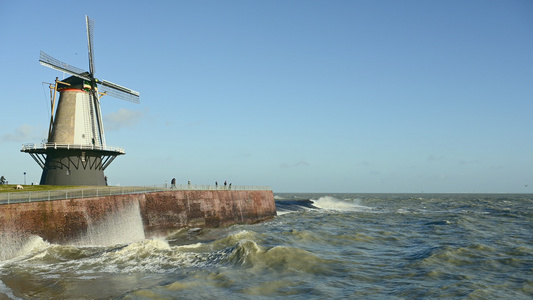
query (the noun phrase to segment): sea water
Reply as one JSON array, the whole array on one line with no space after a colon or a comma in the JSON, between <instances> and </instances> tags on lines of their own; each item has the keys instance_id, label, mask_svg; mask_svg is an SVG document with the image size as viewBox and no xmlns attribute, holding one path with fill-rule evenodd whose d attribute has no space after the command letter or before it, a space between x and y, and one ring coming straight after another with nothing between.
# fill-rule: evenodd
<instances>
[{"instance_id":1,"label":"sea water","mask_svg":"<svg viewBox=\"0 0 533 300\"><path fill-rule=\"evenodd\" d=\"M427 299L441 298L462 299L533 299L533 195L529 194L295 194L275 194L278 216L269 222L215 229L189 228L160 239L141 239L134 242L102 246L94 238L72 245L49 244L38 237L31 237L22 245L12 248L3 239L1 246L9 255L0 260L0 299L257 299L280 298L311 299ZM141 231L143 226L128 225L131 231ZM143 234L136 232L125 233L138 239ZM105 228L98 228L100 234L105 233ZM136 223L133 215L129 222Z\"/></svg>"}]
</instances>

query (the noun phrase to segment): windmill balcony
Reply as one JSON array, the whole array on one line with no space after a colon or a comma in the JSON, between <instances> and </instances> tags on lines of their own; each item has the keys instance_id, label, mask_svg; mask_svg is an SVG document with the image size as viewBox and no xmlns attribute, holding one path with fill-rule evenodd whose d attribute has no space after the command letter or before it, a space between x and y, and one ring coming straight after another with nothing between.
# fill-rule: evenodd
<instances>
[{"instance_id":1,"label":"windmill balcony","mask_svg":"<svg viewBox=\"0 0 533 300\"><path fill-rule=\"evenodd\" d=\"M116 152L121 154L125 154L124 148L107 146L86 145L74 144L69 144L47 143L42 143L40 144L23 144L22 147L21 152L31 152L36 150L59 149L85 150L107 151L112 152Z\"/></svg>"}]
</instances>

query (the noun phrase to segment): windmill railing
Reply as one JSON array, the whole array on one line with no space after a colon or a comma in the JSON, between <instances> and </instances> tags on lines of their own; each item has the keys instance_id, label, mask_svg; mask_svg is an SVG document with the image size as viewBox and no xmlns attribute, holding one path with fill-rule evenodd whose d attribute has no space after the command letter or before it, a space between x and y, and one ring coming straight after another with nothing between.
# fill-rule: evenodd
<instances>
[{"instance_id":1,"label":"windmill railing","mask_svg":"<svg viewBox=\"0 0 533 300\"><path fill-rule=\"evenodd\" d=\"M189 184L172 186L165 184L166 185L142 186L117 186L91 187L76 189L54 190L26 192L20 192L0 193L0 205L5 204L22 203L46 201L87 198L107 196L150 193L157 192L177 190L212 191L242 191L265 190L272 190L268 186L240 186L236 185L232 186L212 185L193 185Z\"/></svg>"},{"instance_id":2,"label":"windmill railing","mask_svg":"<svg viewBox=\"0 0 533 300\"><path fill-rule=\"evenodd\" d=\"M34 150L60 149L84 150L108 151L113 152L118 152L124 154L125 152L124 148L107 146L88 145L74 144L47 143L42 143L40 144L23 144L21 151L26 152Z\"/></svg>"}]
</instances>

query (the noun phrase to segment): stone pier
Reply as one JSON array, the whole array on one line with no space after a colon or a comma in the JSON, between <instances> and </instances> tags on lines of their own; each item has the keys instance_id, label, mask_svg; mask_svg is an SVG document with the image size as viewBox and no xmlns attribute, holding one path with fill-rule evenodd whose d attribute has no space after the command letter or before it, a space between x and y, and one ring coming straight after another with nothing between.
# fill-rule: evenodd
<instances>
[{"instance_id":1,"label":"stone pier","mask_svg":"<svg viewBox=\"0 0 533 300\"><path fill-rule=\"evenodd\" d=\"M158 192L85 198L9 204L0 205L0 236L39 236L47 242L61 244L75 243L97 229L104 227L111 232L118 226L126 236L128 229L140 231L134 236L147 238L164 237L183 228L207 228L223 227L235 224L250 224L267 220L277 215L272 190L174 190ZM129 223L125 225L120 222L127 219ZM105 230L99 230L100 234L105 234Z\"/></svg>"}]
</instances>

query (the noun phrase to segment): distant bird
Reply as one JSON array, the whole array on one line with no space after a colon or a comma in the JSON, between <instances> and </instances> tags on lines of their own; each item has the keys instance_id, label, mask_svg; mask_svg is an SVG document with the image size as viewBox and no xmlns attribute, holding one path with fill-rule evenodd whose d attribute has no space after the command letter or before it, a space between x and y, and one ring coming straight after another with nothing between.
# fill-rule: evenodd
<instances>
[{"instance_id":1,"label":"distant bird","mask_svg":"<svg viewBox=\"0 0 533 300\"><path fill-rule=\"evenodd\" d=\"M527 188L528 186L528 184L523 185Z\"/></svg>"}]
</instances>

